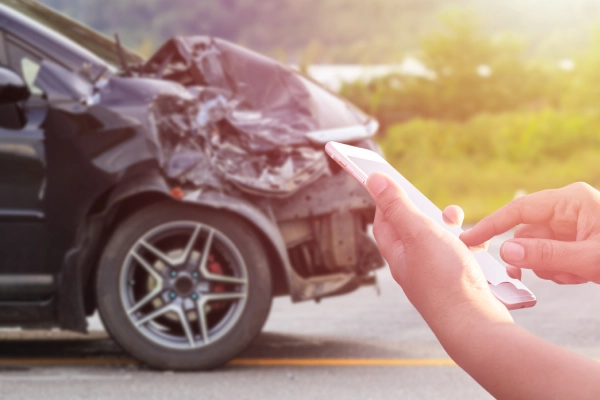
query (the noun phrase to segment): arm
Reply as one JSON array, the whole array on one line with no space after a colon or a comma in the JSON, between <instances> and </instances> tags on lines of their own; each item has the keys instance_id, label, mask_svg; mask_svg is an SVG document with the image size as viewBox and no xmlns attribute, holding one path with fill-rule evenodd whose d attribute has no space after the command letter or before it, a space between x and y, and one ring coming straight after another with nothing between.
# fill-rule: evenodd
<instances>
[{"instance_id":1,"label":"arm","mask_svg":"<svg viewBox=\"0 0 600 400\"><path fill-rule=\"evenodd\" d=\"M504 321L481 312L472 311L461 313L452 317L441 327L433 321L430 325L443 346L453 360L491 394L498 399L582 399L600 398L600 364L541 339L530 333L512 322Z\"/></svg>"},{"instance_id":2,"label":"arm","mask_svg":"<svg viewBox=\"0 0 600 400\"><path fill-rule=\"evenodd\" d=\"M464 244L418 211L394 181L381 174L373 174L368 178L367 186L377 205L374 234L381 252L388 262L393 276L436 335L448 353L462 368L495 397L503 399L536 398L553 399L600 398L600 365L592 361L546 342L532 335L513 323L511 316L502 304L493 297L478 265Z\"/></svg>"}]
</instances>

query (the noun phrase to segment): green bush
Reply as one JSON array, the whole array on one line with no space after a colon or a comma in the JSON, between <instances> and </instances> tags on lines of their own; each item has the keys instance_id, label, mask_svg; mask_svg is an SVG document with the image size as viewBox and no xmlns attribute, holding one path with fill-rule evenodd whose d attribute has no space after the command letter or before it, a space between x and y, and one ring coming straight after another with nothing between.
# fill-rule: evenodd
<instances>
[{"instance_id":1,"label":"green bush","mask_svg":"<svg viewBox=\"0 0 600 400\"><path fill-rule=\"evenodd\" d=\"M341 90L341 94L375 117L385 126L412 117L418 117L462 121L484 112L497 113L557 104L562 94L564 73L555 67L542 66L524 59L524 42L513 35L506 34L494 37L484 36L477 20L473 15L460 11L443 13L440 17L443 29L423 37L418 57L429 70L429 76L410 76L394 74L367 82L356 82L345 85Z\"/></svg>"},{"instance_id":2,"label":"green bush","mask_svg":"<svg viewBox=\"0 0 600 400\"><path fill-rule=\"evenodd\" d=\"M465 210L467 221L474 222L512 199L517 191L524 190L528 192L560 187L576 181L585 181L600 188L600 118L594 114L586 114L548 109L535 112L516 112L500 114L482 114L463 122L454 122L416 119L409 122L392 126L380 141L387 160L429 197L441 208L449 204L460 204Z\"/></svg>"}]
</instances>

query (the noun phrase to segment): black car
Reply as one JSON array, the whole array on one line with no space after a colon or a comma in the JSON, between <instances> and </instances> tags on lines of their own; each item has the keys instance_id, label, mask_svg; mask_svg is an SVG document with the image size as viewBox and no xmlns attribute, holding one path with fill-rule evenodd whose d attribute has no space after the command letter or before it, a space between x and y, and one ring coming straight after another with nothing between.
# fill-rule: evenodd
<instances>
[{"instance_id":1,"label":"black car","mask_svg":"<svg viewBox=\"0 0 600 400\"><path fill-rule=\"evenodd\" d=\"M270 59L223 40L204 36L172 38L148 61L118 43L32 0L0 0L0 325L28 328L53 328L86 332L86 317L98 310L107 331L125 350L152 367L172 369L212 368L228 361L249 344L265 323L273 296L290 296L293 301L315 300L344 293L374 282L372 271L384 263L366 229L374 214L374 206L365 190L326 157L322 147L327 140L339 140L376 150L371 138L378 127L375 121L306 77Z\"/></svg>"}]
</instances>

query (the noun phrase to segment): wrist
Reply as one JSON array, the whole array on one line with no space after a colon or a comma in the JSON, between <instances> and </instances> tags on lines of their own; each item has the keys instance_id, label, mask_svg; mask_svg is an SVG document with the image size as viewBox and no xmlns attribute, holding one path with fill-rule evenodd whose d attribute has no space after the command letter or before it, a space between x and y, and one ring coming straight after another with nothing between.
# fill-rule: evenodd
<instances>
[{"instance_id":1,"label":"wrist","mask_svg":"<svg viewBox=\"0 0 600 400\"><path fill-rule=\"evenodd\" d=\"M451 307L446 307L428 315L423 315L426 321L448 354L459 364L459 357L471 354L467 348L477 344L479 339L485 340L486 333L500 325L514 324L512 317L504 305L494 298L489 291L484 297L481 294L455 302Z\"/></svg>"}]
</instances>

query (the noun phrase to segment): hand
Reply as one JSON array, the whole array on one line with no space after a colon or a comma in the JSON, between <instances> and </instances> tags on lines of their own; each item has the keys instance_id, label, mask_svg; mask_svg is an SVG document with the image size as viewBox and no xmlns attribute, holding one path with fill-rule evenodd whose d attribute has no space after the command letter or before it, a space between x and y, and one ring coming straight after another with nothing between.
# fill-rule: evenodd
<instances>
[{"instance_id":1,"label":"hand","mask_svg":"<svg viewBox=\"0 0 600 400\"><path fill-rule=\"evenodd\" d=\"M577 284L592 281L600 284L600 193L585 183L575 183L560 189L542 191L518 198L483 219L472 228L461 235L462 241L469 246L477 245L507 231L519 224L524 224L516 230L513 240L506 241L501 248L501 258L515 268L510 268L510 274L520 279L521 268L531 269L538 277L562 284Z\"/></svg>"},{"instance_id":2,"label":"hand","mask_svg":"<svg viewBox=\"0 0 600 400\"><path fill-rule=\"evenodd\" d=\"M468 248L457 238L420 213L399 186L384 174L374 173L367 180L368 190L378 206L373 229L380 250L388 262L394 279L401 285L407 296L429 325L450 357L497 399L558 398L580 399L600 398L599 364L539 339L512 322L512 318L504 306L493 297L481 270ZM497 222L473 228L478 235L470 242L474 247L493 236L494 229L510 223L500 217ZM457 206L444 209L444 220L461 224L463 212Z\"/></svg>"},{"instance_id":3,"label":"hand","mask_svg":"<svg viewBox=\"0 0 600 400\"><path fill-rule=\"evenodd\" d=\"M367 186L377 206L373 230L379 249L389 265L393 277L403 289L409 299L430 325L442 321L457 310L463 317L469 312L463 307L476 307L482 309L484 313L500 312L502 320L511 321L510 316L504 307L491 293L484 275L468 248L456 237L442 228L419 211L395 182L384 174L374 173L368 179ZM445 210L445 218L460 224L464 215L459 207L450 207Z\"/></svg>"}]
</instances>

